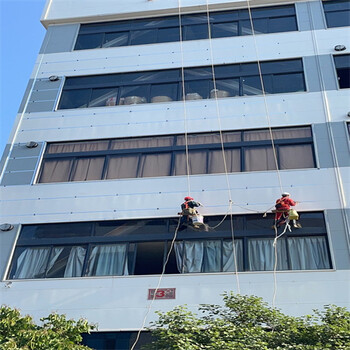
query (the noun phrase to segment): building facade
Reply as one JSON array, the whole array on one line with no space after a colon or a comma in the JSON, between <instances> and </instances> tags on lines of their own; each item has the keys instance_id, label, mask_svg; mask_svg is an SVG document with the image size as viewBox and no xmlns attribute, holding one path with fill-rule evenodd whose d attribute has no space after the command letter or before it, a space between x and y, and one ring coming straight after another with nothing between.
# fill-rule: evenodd
<instances>
[{"instance_id":1,"label":"building facade","mask_svg":"<svg viewBox=\"0 0 350 350\"><path fill-rule=\"evenodd\" d=\"M350 237L349 233L350 105L349 2L341 0L319 1L139 0L117 1L47 0L41 20L47 31L1 162L0 195L0 303L16 307L38 319L54 310L73 318L84 317L98 325L99 332L85 342L96 349L130 349L137 332L156 318L154 310L166 311L185 303L194 311L202 303L220 303L223 291L258 295L290 315L303 315L326 304L349 306ZM273 214L274 202L286 190L296 202L302 228L287 230L274 246ZM188 194L204 204L199 210L209 227L207 231L178 228L180 204ZM148 340L145 333L137 347Z\"/></svg>"}]
</instances>

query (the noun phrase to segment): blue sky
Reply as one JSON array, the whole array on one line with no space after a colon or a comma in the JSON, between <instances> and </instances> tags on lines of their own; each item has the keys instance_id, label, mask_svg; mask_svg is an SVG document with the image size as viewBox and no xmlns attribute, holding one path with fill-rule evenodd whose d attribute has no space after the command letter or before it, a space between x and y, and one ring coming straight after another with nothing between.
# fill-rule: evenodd
<instances>
[{"instance_id":1,"label":"blue sky","mask_svg":"<svg viewBox=\"0 0 350 350\"><path fill-rule=\"evenodd\" d=\"M25 90L34 66L35 61L39 52L46 30L40 22L40 18L43 11L46 0L0 0L0 159L7 142Z\"/></svg>"}]
</instances>

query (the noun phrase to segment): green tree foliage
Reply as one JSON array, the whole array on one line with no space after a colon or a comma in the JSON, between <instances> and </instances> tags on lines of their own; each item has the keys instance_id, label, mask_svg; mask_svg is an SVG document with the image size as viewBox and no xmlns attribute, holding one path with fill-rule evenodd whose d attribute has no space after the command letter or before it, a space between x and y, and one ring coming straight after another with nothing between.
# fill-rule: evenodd
<instances>
[{"instance_id":1,"label":"green tree foliage","mask_svg":"<svg viewBox=\"0 0 350 350\"><path fill-rule=\"evenodd\" d=\"M158 312L159 319L152 323L150 328L154 341L147 349L168 350L245 350L252 349L257 350L284 349L303 350L350 349L350 312L343 308L332 305L325 306L324 311L314 310L313 315L294 317L286 315L277 309L269 307L261 298L254 296L244 296L226 292L223 297L224 306L214 305L200 305L201 318L191 312L184 306L179 306L166 313Z\"/></svg>"},{"instance_id":2,"label":"green tree foliage","mask_svg":"<svg viewBox=\"0 0 350 350\"><path fill-rule=\"evenodd\" d=\"M31 316L21 316L20 311L3 305L0 309L0 350L7 350L87 350L91 348L79 344L82 340L81 333L88 333L96 327L82 318L77 321L71 320L67 320L65 315L59 315L53 312L47 317L41 319L42 325L36 325Z\"/></svg>"}]
</instances>

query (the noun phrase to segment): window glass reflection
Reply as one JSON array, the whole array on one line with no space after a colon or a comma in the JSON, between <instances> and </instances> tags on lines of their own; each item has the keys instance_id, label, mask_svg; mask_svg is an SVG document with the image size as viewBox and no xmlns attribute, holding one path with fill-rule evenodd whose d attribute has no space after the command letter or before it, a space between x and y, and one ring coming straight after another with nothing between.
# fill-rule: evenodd
<instances>
[{"instance_id":1,"label":"window glass reflection","mask_svg":"<svg viewBox=\"0 0 350 350\"><path fill-rule=\"evenodd\" d=\"M118 89L116 88L104 88L106 89L101 88L103 89L93 89L90 100L89 105L89 107L110 106L115 106L117 103L118 93Z\"/></svg>"},{"instance_id":2,"label":"window glass reflection","mask_svg":"<svg viewBox=\"0 0 350 350\"><path fill-rule=\"evenodd\" d=\"M108 47L112 47L125 46L128 44L129 38L129 32L117 32L115 33L106 33L104 42L103 47L107 48Z\"/></svg>"},{"instance_id":3,"label":"window glass reflection","mask_svg":"<svg viewBox=\"0 0 350 350\"><path fill-rule=\"evenodd\" d=\"M235 22L231 23L217 23L219 24L214 23L212 26L211 33L212 38L230 37L239 35L238 34L238 22Z\"/></svg>"},{"instance_id":4,"label":"window glass reflection","mask_svg":"<svg viewBox=\"0 0 350 350\"><path fill-rule=\"evenodd\" d=\"M63 91L61 96L59 109L60 108L61 109L86 108L88 105L91 93L91 89L81 89L77 90L69 90Z\"/></svg>"},{"instance_id":5,"label":"window glass reflection","mask_svg":"<svg viewBox=\"0 0 350 350\"><path fill-rule=\"evenodd\" d=\"M101 46L104 34L102 33L98 33L96 34L82 34L78 36L77 41L75 46L75 50L92 49L100 48Z\"/></svg>"}]
</instances>

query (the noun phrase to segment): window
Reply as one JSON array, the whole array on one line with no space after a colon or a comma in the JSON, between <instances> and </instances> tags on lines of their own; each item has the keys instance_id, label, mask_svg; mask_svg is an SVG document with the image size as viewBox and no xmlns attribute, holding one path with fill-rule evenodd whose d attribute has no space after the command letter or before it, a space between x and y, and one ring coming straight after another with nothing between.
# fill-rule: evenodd
<instances>
[{"instance_id":1,"label":"window","mask_svg":"<svg viewBox=\"0 0 350 350\"><path fill-rule=\"evenodd\" d=\"M169 16L165 17L137 20L119 21L102 23L82 24L76 41L75 50L103 48L158 43L180 41L180 25L179 16ZM251 12L253 23L255 34L294 31L298 30L294 5L267 7L252 9ZM211 12L209 18L209 24L212 38L218 38L252 34L252 30L248 10L232 10L234 11ZM209 36L207 12L202 14L182 15L181 18L182 40L194 40L207 39Z\"/></svg>"},{"instance_id":2,"label":"window","mask_svg":"<svg viewBox=\"0 0 350 350\"><path fill-rule=\"evenodd\" d=\"M82 344L96 350L130 350L136 340L138 334L139 333L135 331L131 332L125 331L119 332L92 332L89 334L82 334L83 339ZM150 344L152 342L152 338L151 333L146 331L142 331L135 347L134 346L134 350L141 350L146 344Z\"/></svg>"},{"instance_id":3,"label":"window","mask_svg":"<svg viewBox=\"0 0 350 350\"><path fill-rule=\"evenodd\" d=\"M346 88L350 88L350 55L348 54L346 55L338 55L334 56L334 60L336 69L338 82L340 90L341 89Z\"/></svg>"},{"instance_id":4,"label":"window","mask_svg":"<svg viewBox=\"0 0 350 350\"><path fill-rule=\"evenodd\" d=\"M163 266L170 249L178 219L159 219L129 220L106 221L85 223L69 223L33 225L23 225L13 257L8 279L65 278L103 276L114 276L162 274ZM267 219L257 215L240 215L232 217L235 231L235 241L231 237L231 221L228 217L218 227L207 232L204 239L202 233L194 231L189 228L179 232L165 270L166 274L211 273L241 271L272 271L274 267L274 231L270 228L273 217L271 213ZM329 250L323 213L301 213L303 228L285 234L278 242L278 270L302 270L327 269L331 268ZM207 216L204 221L212 228L222 221L222 216ZM54 233L60 231L64 232L62 236Z\"/></svg>"},{"instance_id":5,"label":"window","mask_svg":"<svg viewBox=\"0 0 350 350\"><path fill-rule=\"evenodd\" d=\"M350 2L347 0L323 0L323 4L327 25L329 28L334 27L350 26Z\"/></svg>"},{"instance_id":6,"label":"window","mask_svg":"<svg viewBox=\"0 0 350 350\"><path fill-rule=\"evenodd\" d=\"M276 155L276 159L272 147L270 132L266 129L258 130L236 131L232 132L228 131L222 133L224 148L223 154L220 133L187 134L188 151L186 154L186 140L184 135L177 135L104 140L98 141L86 141L49 144L44 155L38 182L42 183L57 182L88 181L95 180L169 176L221 173L225 172L225 161L227 172L234 172L276 170L276 160L279 169L313 168L315 164L313 152L313 141L310 127L297 127L272 130ZM188 153L188 163L186 158Z\"/></svg>"},{"instance_id":7,"label":"window","mask_svg":"<svg viewBox=\"0 0 350 350\"><path fill-rule=\"evenodd\" d=\"M76 77L67 77L59 104L58 109L87 108L165 102L182 100L182 76L180 68L170 70L138 72ZM212 66L184 68L185 100L192 100L205 99L219 97L219 98L262 94L258 62L215 66L216 91L214 88ZM289 60L261 62L261 70L266 92L270 94L306 91L302 60L297 58Z\"/></svg>"}]
</instances>

